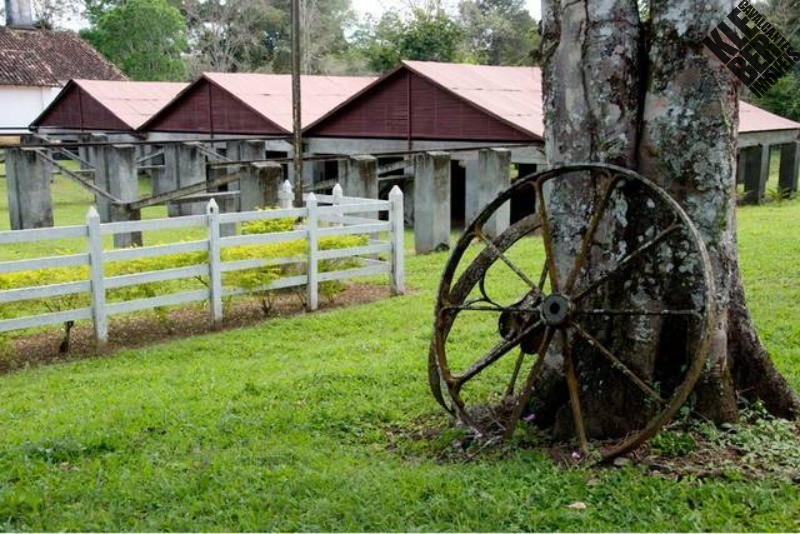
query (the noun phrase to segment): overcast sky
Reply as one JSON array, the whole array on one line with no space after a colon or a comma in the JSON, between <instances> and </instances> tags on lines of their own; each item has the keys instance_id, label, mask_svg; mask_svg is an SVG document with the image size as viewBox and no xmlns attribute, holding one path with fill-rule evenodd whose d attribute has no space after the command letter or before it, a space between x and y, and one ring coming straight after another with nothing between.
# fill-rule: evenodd
<instances>
[{"instance_id":1,"label":"overcast sky","mask_svg":"<svg viewBox=\"0 0 800 534\"><path fill-rule=\"evenodd\" d=\"M403 0L350 0L354 9L362 13L367 13L378 16L387 9L393 7L402 7L408 3ZM541 9L541 0L524 0L527 7L534 19L539 20Z\"/></svg>"},{"instance_id":2,"label":"overcast sky","mask_svg":"<svg viewBox=\"0 0 800 534\"><path fill-rule=\"evenodd\" d=\"M386 10L393 7L402 8L408 4L408 0L351 0L352 7L361 14L370 14L377 18ZM75 30L84 28L88 25L85 20L79 17L70 17L60 22L66 27ZM541 0L524 0L529 11L535 20L539 20L541 11ZM457 4L456 0L445 0L445 4Z\"/></svg>"}]
</instances>

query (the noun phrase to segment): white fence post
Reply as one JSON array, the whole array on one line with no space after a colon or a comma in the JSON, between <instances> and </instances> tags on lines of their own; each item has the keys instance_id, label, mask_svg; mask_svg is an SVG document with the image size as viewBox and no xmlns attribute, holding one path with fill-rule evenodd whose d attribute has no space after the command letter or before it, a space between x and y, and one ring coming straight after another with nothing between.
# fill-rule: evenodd
<instances>
[{"instance_id":1,"label":"white fence post","mask_svg":"<svg viewBox=\"0 0 800 534\"><path fill-rule=\"evenodd\" d=\"M337 182L334 186L332 192L332 204L335 206L343 204L343 190L341 185ZM344 226L344 213L335 213L334 218L337 222L334 224L337 226Z\"/></svg>"},{"instance_id":2,"label":"white fence post","mask_svg":"<svg viewBox=\"0 0 800 534\"><path fill-rule=\"evenodd\" d=\"M222 297L222 282L221 259L219 207L213 197L207 205L208 225L208 246L210 303L212 326L216 329L222 325L223 314Z\"/></svg>"},{"instance_id":3,"label":"white fence post","mask_svg":"<svg viewBox=\"0 0 800 534\"><path fill-rule=\"evenodd\" d=\"M318 234L318 223L317 200L313 192L308 195L306 203L308 211L307 223L308 227L308 255L307 278L307 306L310 311L315 311L318 307Z\"/></svg>"},{"instance_id":4,"label":"white fence post","mask_svg":"<svg viewBox=\"0 0 800 534\"><path fill-rule=\"evenodd\" d=\"M388 197L391 204L390 215L392 252L391 253L391 278L390 282L392 295L399 295L404 294L404 203L402 190L396 185L391 190Z\"/></svg>"},{"instance_id":5,"label":"white fence post","mask_svg":"<svg viewBox=\"0 0 800 534\"><path fill-rule=\"evenodd\" d=\"M102 349L108 341L108 332L105 291L103 268L103 249L100 231L100 217L96 208L92 206L88 211L86 221L89 244L89 253L91 300L92 317L95 337L98 349Z\"/></svg>"},{"instance_id":6,"label":"white fence post","mask_svg":"<svg viewBox=\"0 0 800 534\"><path fill-rule=\"evenodd\" d=\"M286 179L283 184L278 193L278 201L280 209L288 209L292 208L293 194L291 183Z\"/></svg>"}]
</instances>

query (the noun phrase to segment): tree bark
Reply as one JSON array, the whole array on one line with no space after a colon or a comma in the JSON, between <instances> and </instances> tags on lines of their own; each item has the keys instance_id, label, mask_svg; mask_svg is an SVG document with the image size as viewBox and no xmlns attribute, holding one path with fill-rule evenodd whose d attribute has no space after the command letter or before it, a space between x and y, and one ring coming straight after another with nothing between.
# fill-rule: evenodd
<instances>
[{"instance_id":1,"label":"tree bark","mask_svg":"<svg viewBox=\"0 0 800 534\"><path fill-rule=\"evenodd\" d=\"M666 189L681 205L697 227L708 250L716 284L717 318L706 368L694 391L694 411L718 423L737 419L737 395L763 400L770 411L783 417L800 415L800 402L773 365L756 334L745 305L737 258L734 215L738 113L738 85L733 75L716 58L706 52L702 40L735 5L733 0L652 0L648 32L640 20L636 0L543 0L543 32L542 41L546 152L552 164L592 161L615 163L637 171ZM546 190L547 203L553 220L557 272L566 272L584 229L581 222L595 205L598 193L590 177ZM643 318L636 326L636 335L615 331L611 320L605 337L650 378L665 372L656 369L676 347L674 324L659 318ZM583 383L592 384L581 396L584 403L594 407L587 414L587 432L596 437L624 434L648 415L631 416L630 401L624 391L609 401L595 394L610 377L585 367L579 370ZM555 398L564 403L565 396L552 393L563 387L557 377L562 363L549 358L536 415L552 414L539 419L559 421L563 407L551 406ZM609 288L620 299L654 299L668 291L668 287L640 286L636 297L622 294L627 290L622 284ZM608 250L624 246L626 237L613 222L605 223L599 240ZM651 214L641 207L625 206L627 224L646 225ZM599 269L605 260L594 258L589 269Z\"/></svg>"}]
</instances>

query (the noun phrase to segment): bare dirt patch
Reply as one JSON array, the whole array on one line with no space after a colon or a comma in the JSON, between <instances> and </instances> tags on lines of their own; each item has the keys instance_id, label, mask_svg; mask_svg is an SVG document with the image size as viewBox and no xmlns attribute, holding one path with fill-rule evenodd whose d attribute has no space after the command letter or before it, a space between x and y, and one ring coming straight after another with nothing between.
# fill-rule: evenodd
<instances>
[{"instance_id":1,"label":"bare dirt patch","mask_svg":"<svg viewBox=\"0 0 800 534\"><path fill-rule=\"evenodd\" d=\"M78 324L71 331L69 352L61 353L60 347L64 339L64 328L53 328L9 340L10 345L0 359L0 374L37 366L108 356L120 351L188 337L213 331L210 324L207 305L199 305L170 310L161 314L151 311L112 318L109 325L109 342L101 353L97 351L91 324ZM252 325L275 318L306 314L303 301L297 292L286 292L276 296L266 315L262 301L257 298L242 298L225 303L224 318L221 330L235 329ZM346 289L331 299L321 298L318 312L372 302L389 297L389 290L385 287L364 284L346 283Z\"/></svg>"}]
</instances>

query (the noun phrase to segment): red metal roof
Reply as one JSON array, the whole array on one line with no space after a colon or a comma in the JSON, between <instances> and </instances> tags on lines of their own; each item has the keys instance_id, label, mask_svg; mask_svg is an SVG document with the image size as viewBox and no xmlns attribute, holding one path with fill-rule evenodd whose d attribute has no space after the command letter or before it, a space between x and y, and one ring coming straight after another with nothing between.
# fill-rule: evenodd
<instances>
[{"instance_id":1,"label":"red metal roof","mask_svg":"<svg viewBox=\"0 0 800 534\"><path fill-rule=\"evenodd\" d=\"M360 92L308 128L309 135L368 137L406 137L421 139L519 141L540 141L544 134L540 69L533 67L507 67L415 61L404 61L399 67Z\"/></svg>"},{"instance_id":2,"label":"red metal roof","mask_svg":"<svg viewBox=\"0 0 800 534\"><path fill-rule=\"evenodd\" d=\"M403 61L405 66L498 118L507 122L538 137L543 137L544 132L541 72L538 67L512 67L414 61Z\"/></svg>"},{"instance_id":3,"label":"red metal roof","mask_svg":"<svg viewBox=\"0 0 800 534\"><path fill-rule=\"evenodd\" d=\"M211 133L244 133L285 135L293 131L291 75L242 73L205 73L182 92L165 108L140 128L146 131L185 131ZM373 77L315 76L301 76L302 100L302 125L310 124L374 81Z\"/></svg>"},{"instance_id":4,"label":"red metal roof","mask_svg":"<svg viewBox=\"0 0 800 534\"><path fill-rule=\"evenodd\" d=\"M399 68L381 78L307 128L311 135L331 136L392 137L409 135L413 138L440 138L445 133L455 135L450 139L485 138L518 140L507 132L486 132L485 136L466 136L452 128L454 121L476 125L480 122L474 117L446 117L441 113L436 126L438 133L420 132L419 122L431 120L430 110L416 111L413 102L410 110L404 101L411 90L411 101L420 100L413 86L404 90L399 73L405 70L427 80L486 114L528 135L532 139L544 138L543 95L540 69L535 67L510 67L415 61L404 61ZM768 112L745 102L740 103L740 133L800 129L800 124ZM445 111L463 113L463 109L457 110L451 102ZM406 125L410 116L412 124ZM422 100L430 100L426 94Z\"/></svg>"},{"instance_id":5,"label":"red metal roof","mask_svg":"<svg viewBox=\"0 0 800 534\"><path fill-rule=\"evenodd\" d=\"M189 84L184 83L78 80L71 80L51 104L31 125L36 127L106 131L135 130L160 110Z\"/></svg>"},{"instance_id":6,"label":"red metal roof","mask_svg":"<svg viewBox=\"0 0 800 534\"><path fill-rule=\"evenodd\" d=\"M251 107L257 112L289 132L293 130L292 119L292 95L291 76L279 74L225 73L204 73L206 77ZM374 77L319 76L305 75L301 77L302 104L301 113L303 126L310 124L374 81Z\"/></svg>"},{"instance_id":7,"label":"red metal roof","mask_svg":"<svg viewBox=\"0 0 800 534\"><path fill-rule=\"evenodd\" d=\"M791 130L800 130L800 124L791 120L772 113L740 100L739 120L740 118L739 133L750 133L768 131Z\"/></svg>"}]
</instances>

